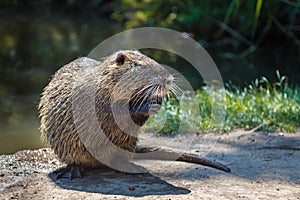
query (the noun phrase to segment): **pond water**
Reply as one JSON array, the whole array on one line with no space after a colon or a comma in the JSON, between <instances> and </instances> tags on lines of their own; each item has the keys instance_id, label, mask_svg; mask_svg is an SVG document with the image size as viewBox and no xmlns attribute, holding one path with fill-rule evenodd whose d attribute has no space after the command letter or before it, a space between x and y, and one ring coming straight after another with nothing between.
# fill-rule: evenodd
<instances>
[{"instance_id":1,"label":"pond water","mask_svg":"<svg viewBox=\"0 0 300 200\"><path fill-rule=\"evenodd\" d=\"M1 13L0 24L0 113L1 118L0 123L0 153L11 153L21 149L32 149L44 146L40 141L39 124L37 107L42 89L48 82L52 74L60 67L78 57L87 55L95 46L108 37L121 31L120 27L110 20L90 17L80 17L64 15L51 16L46 14L40 15L28 13L20 16L16 15L5 16ZM230 60L222 58L218 56L219 52L214 49L208 50L219 68L222 76L225 82L231 81L236 84L243 84L248 83L255 78L262 76L266 76L271 80L275 80L275 70L279 69L281 74L289 76L290 83L296 84L300 81L300 77L298 74L300 70L300 53L299 49L291 47L282 43L268 47L268 49L261 49L255 54L241 60ZM194 72L189 64L180 58L174 59L159 58L158 61L173 67L184 74L195 88L200 87L203 83L202 79Z\"/></svg>"}]
</instances>

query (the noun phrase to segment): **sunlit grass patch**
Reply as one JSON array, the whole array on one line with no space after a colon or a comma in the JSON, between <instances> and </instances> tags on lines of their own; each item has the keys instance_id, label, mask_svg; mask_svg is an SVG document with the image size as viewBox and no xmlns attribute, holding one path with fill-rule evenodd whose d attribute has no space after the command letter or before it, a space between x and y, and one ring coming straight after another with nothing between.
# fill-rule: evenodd
<instances>
[{"instance_id":1,"label":"sunlit grass patch","mask_svg":"<svg viewBox=\"0 0 300 200\"><path fill-rule=\"evenodd\" d=\"M162 110L159 114L152 116L146 125L145 130L155 131L159 134L176 134L180 126L180 131L191 132L198 132L198 133L214 131L225 132L240 128L249 130L253 129L257 130L274 131L283 130L281 131L293 132L298 130L300 126L300 88L297 86L289 86L286 76L281 77L277 71L278 81L271 84L264 76L255 80L246 87L241 87L230 84L226 84L226 109L225 122L220 128L220 124L213 124L211 119L212 103L212 99L207 87L197 90L194 96L183 96L179 101L185 101L184 106L180 106L177 100L172 99L162 105ZM193 114L196 109L198 114Z\"/></svg>"}]
</instances>

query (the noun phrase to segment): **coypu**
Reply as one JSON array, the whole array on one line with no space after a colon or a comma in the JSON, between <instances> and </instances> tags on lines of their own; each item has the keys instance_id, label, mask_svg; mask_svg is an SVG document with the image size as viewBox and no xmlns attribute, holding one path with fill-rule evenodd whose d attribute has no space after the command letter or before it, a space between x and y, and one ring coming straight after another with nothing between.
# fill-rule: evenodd
<instances>
[{"instance_id":1,"label":"coypu","mask_svg":"<svg viewBox=\"0 0 300 200\"><path fill-rule=\"evenodd\" d=\"M61 161L67 164L67 167L59 172L57 178L68 177L66 178L81 177L83 168L96 168L103 165L102 160L105 165L115 162L122 165L125 170L136 172L145 172L142 168L128 161L133 158L130 152L138 152L136 153L157 151L166 152L178 156L178 160L200 164L213 167L225 171L229 171L229 169L221 164L207 160L203 158L198 158L194 155L186 154L179 155L177 152L167 149L162 149L155 147L137 147L139 129L147 120L150 114L150 109L154 108L154 112L157 112L162 103L162 99L171 88L173 81L172 75L159 64L150 58L136 51L124 50L115 53L99 61L88 58L80 58L75 60L59 69L53 76L52 79L43 91L40 102L39 107L41 122L40 129L42 133L42 137L46 139L55 153ZM95 109L96 116L105 137L95 131L84 125L81 119L76 123L73 110L76 106L82 109L82 116L78 118L87 118L84 114L84 110ZM88 106L84 101L82 105L76 101L76 98L81 99L86 97L80 90L87 91L95 87L94 101L94 105ZM123 116L121 108L119 110L121 114L115 114L113 111L113 104L121 106L125 104L130 117L121 117L122 127L116 121L115 116ZM87 144L96 148L102 148L103 151L98 151L97 160L89 151ZM84 136L78 134L78 127L83 127L84 131ZM123 150L130 153L119 156L117 155ZM110 142L118 148L111 148L106 144ZM79 105L72 107L74 103ZM88 137L83 141L82 137ZM133 121L134 125L128 121ZM95 147L96 144L101 146Z\"/></svg>"}]
</instances>

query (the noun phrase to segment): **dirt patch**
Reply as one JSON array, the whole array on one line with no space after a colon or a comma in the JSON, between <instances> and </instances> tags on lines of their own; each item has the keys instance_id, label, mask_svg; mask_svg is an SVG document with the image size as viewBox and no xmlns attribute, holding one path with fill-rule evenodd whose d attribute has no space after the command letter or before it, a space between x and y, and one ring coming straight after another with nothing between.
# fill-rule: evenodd
<instances>
[{"instance_id":1,"label":"dirt patch","mask_svg":"<svg viewBox=\"0 0 300 200\"><path fill-rule=\"evenodd\" d=\"M223 163L230 167L232 172L228 173L197 165L173 161L141 161L140 164L149 169L150 174L127 174L105 169L101 169L85 172L85 178L70 180L64 179L56 180L53 171L59 167L63 166L56 158L52 151L48 149L41 149L33 151L22 151L12 155L0 155L0 184L1 198L8 199L132 199L136 198L147 199L296 199L300 200L300 133L270 133L260 132L248 133L240 131L224 134L206 157ZM197 138L191 147L196 152L199 148ZM191 138L187 136L177 140L180 144ZM211 136L211 141L216 140L220 136ZM147 143L156 139L143 136L147 138Z\"/></svg>"}]
</instances>

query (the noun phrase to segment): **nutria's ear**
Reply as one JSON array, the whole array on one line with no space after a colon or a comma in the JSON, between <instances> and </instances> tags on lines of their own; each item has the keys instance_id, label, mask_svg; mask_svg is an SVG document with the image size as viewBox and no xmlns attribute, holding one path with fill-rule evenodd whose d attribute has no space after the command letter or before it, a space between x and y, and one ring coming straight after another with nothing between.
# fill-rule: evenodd
<instances>
[{"instance_id":1,"label":"nutria's ear","mask_svg":"<svg viewBox=\"0 0 300 200\"><path fill-rule=\"evenodd\" d=\"M117 55L116 62L116 64L119 65L123 65L126 59L126 56L124 54L120 53Z\"/></svg>"}]
</instances>

